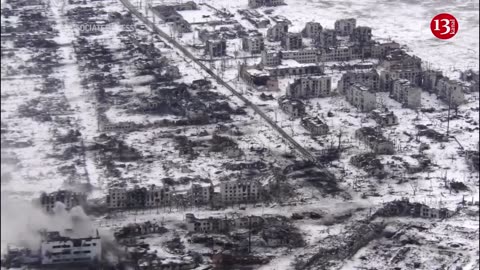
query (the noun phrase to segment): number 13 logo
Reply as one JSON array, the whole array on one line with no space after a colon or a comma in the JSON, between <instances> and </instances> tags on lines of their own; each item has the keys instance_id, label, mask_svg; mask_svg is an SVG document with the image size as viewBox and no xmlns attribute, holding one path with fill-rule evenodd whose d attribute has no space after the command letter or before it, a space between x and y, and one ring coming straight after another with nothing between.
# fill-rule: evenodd
<instances>
[{"instance_id":1,"label":"number 13 logo","mask_svg":"<svg viewBox=\"0 0 480 270\"><path fill-rule=\"evenodd\" d=\"M455 17L450 14L444 13L440 14L439 14L432 19L430 26L431 30L435 37L439 38L440 39L449 39L453 37L458 31L458 23Z\"/></svg>"}]
</instances>

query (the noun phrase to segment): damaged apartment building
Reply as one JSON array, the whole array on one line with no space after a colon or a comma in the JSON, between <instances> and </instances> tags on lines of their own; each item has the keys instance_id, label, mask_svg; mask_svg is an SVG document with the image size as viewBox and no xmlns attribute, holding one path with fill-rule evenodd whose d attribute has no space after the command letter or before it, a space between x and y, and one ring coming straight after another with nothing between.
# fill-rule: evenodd
<instances>
[{"instance_id":1,"label":"damaged apartment building","mask_svg":"<svg viewBox=\"0 0 480 270\"><path fill-rule=\"evenodd\" d=\"M427 91L431 93L435 93L438 97L446 103L453 106L457 106L465 102L464 89L465 87L462 82L456 80L452 80L447 77L443 75L441 71L427 70L422 74L423 80L422 88Z\"/></svg>"},{"instance_id":2,"label":"damaged apartment building","mask_svg":"<svg viewBox=\"0 0 480 270\"><path fill-rule=\"evenodd\" d=\"M242 38L242 49L247 52L251 54L259 54L265 49L265 45L263 35L257 31L251 31L253 32L249 32L247 36Z\"/></svg>"},{"instance_id":3,"label":"damaged apartment building","mask_svg":"<svg viewBox=\"0 0 480 270\"><path fill-rule=\"evenodd\" d=\"M344 94L346 89L351 85L357 83L361 84L368 87L376 92L379 91L379 83L380 77L378 73L375 69L370 69L363 71L348 71L342 75L341 79L338 81L337 88L337 92Z\"/></svg>"},{"instance_id":4,"label":"damaged apartment building","mask_svg":"<svg viewBox=\"0 0 480 270\"><path fill-rule=\"evenodd\" d=\"M62 203L65 207L68 210L76 206L83 206L86 202L86 194L80 193L75 192L67 190L60 190L48 194L44 192L40 196L40 204L46 212L50 212L54 209L57 202Z\"/></svg>"},{"instance_id":5,"label":"damaged apartment building","mask_svg":"<svg viewBox=\"0 0 480 270\"><path fill-rule=\"evenodd\" d=\"M384 91L388 92L392 92L395 80L400 79L404 79L408 80L411 84L417 86L421 86L422 84L423 71L422 70L422 63L421 59L415 56L408 55L406 52L400 49L396 49L389 52L387 56L380 62L380 67L383 68L382 72L380 74L380 88Z\"/></svg>"},{"instance_id":6,"label":"damaged apartment building","mask_svg":"<svg viewBox=\"0 0 480 270\"><path fill-rule=\"evenodd\" d=\"M383 154L390 155L394 153L394 145L391 141L384 137L382 133L379 130L372 127L363 127L355 131L355 138L361 141L367 145L371 149L373 153L378 154Z\"/></svg>"},{"instance_id":7,"label":"damaged apartment building","mask_svg":"<svg viewBox=\"0 0 480 270\"><path fill-rule=\"evenodd\" d=\"M305 109L305 105L301 100L284 96L278 99L278 103L280 108L281 109L287 114L294 118L301 117L305 115L306 113Z\"/></svg>"},{"instance_id":8,"label":"damaged apartment building","mask_svg":"<svg viewBox=\"0 0 480 270\"><path fill-rule=\"evenodd\" d=\"M402 104L402 106L407 107L413 109L419 108L421 105L421 88L417 86L412 84L409 80L405 79L396 79L393 83L393 87L390 93L390 97L395 100Z\"/></svg>"},{"instance_id":9,"label":"damaged apartment building","mask_svg":"<svg viewBox=\"0 0 480 270\"><path fill-rule=\"evenodd\" d=\"M380 109L373 110L370 114L371 118L375 120L378 125L383 127L385 126L389 126L398 125L398 118L394 113L393 111L389 111L385 107L384 111L378 110Z\"/></svg>"},{"instance_id":10,"label":"damaged apartment building","mask_svg":"<svg viewBox=\"0 0 480 270\"><path fill-rule=\"evenodd\" d=\"M133 189L121 188L111 188L106 198L106 202L109 209L129 209L162 207L170 205L172 196L170 188L166 187L161 187L153 185L149 185L151 186L140 188L139 186L135 186Z\"/></svg>"},{"instance_id":11,"label":"damaged apartment building","mask_svg":"<svg viewBox=\"0 0 480 270\"><path fill-rule=\"evenodd\" d=\"M279 91L279 86L278 79L272 76L267 71L261 70L256 67L249 67L244 64L240 64L239 69L239 77L246 83L250 86L263 91Z\"/></svg>"},{"instance_id":12,"label":"damaged apartment building","mask_svg":"<svg viewBox=\"0 0 480 270\"><path fill-rule=\"evenodd\" d=\"M264 6L274 6L285 5L285 0L249 0L248 2L248 6L251 8L256 8Z\"/></svg>"},{"instance_id":13,"label":"damaged apartment building","mask_svg":"<svg viewBox=\"0 0 480 270\"><path fill-rule=\"evenodd\" d=\"M253 180L238 180L236 181L226 181L220 183L220 189L221 199L224 205L230 205L238 203L252 203L257 202L261 200L261 193L262 187L259 181Z\"/></svg>"},{"instance_id":14,"label":"damaged apartment building","mask_svg":"<svg viewBox=\"0 0 480 270\"><path fill-rule=\"evenodd\" d=\"M305 99L313 98L324 97L330 96L331 92L331 76L308 76L295 79L288 86L286 92L286 96L294 98Z\"/></svg>"},{"instance_id":15,"label":"damaged apartment building","mask_svg":"<svg viewBox=\"0 0 480 270\"><path fill-rule=\"evenodd\" d=\"M244 229L253 228L257 228L261 227L264 223L264 218L257 216L247 216L234 218L220 217L197 218L193 213L187 213L185 216L187 228L188 231L192 233L227 233L233 230L237 229L246 228Z\"/></svg>"},{"instance_id":16,"label":"damaged apartment building","mask_svg":"<svg viewBox=\"0 0 480 270\"><path fill-rule=\"evenodd\" d=\"M324 135L328 133L329 132L329 128L327 124L323 120L318 117L305 117L301 120L300 124L314 136L319 135Z\"/></svg>"},{"instance_id":17,"label":"damaged apartment building","mask_svg":"<svg viewBox=\"0 0 480 270\"><path fill-rule=\"evenodd\" d=\"M361 84L356 83L351 85L346 89L345 94L346 100L353 106L362 112L368 112L375 109L377 105L376 96L376 92L370 88L366 86Z\"/></svg>"},{"instance_id":18,"label":"damaged apartment building","mask_svg":"<svg viewBox=\"0 0 480 270\"><path fill-rule=\"evenodd\" d=\"M227 49L226 40L224 39L214 39L210 40L210 39L206 41L205 50L205 55L207 55L211 57L219 57L226 56L226 47Z\"/></svg>"}]
</instances>

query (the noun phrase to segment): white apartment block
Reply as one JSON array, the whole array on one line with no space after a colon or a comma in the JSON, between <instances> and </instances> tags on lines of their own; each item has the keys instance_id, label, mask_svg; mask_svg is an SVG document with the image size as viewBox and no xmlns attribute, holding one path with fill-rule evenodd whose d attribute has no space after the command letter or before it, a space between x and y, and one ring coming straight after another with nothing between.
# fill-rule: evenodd
<instances>
[{"instance_id":1,"label":"white apartment block","mask_svg":"<svg viewBox=\"0 0 480 270\"><path fill-rule=\"evenodd\" d=\"M338 35L343 36L348 36L352 34L356 26L356 19L352 18L347 18L349 19L342 19L335 21L334 26L334 28Z\"/></svg>"},{"instance_id":2,"label":"white apartment block","mask_svg":"<svg viewBox=\"0 0 480 270\"><path fill-rule=\"evenodd\" d=\"M44 265L60 264L83 263L95 263L101 261L101 241L100 237L96 237L80 238L73 238L62 236L57 232L48 232L46 238L41 243L41 263Z\"/></svg>"},{"instance_id":3,"label":"white apartment block","mask_svg":"<svg viewBox=\"0 0 480 270\"><path fill-rule=\"evenodd\" d=\"M390 94L390 97L395 100L402 104L403 106L414 109L421 107L421 88L416 86L412 85L409 80L405 79L396 79L393 84L393 88Z\"/></svg>"},{"instance_id":4,"label":"white apartment block","mask_svg":"<svg viewBox=\"0 0 480 270\"><path fill-rule=\"evenodd\" d=\"M372 90L364 85L358 84L352 84L345 90L346 99L350 104L358 109L363 112L368 112L376 108L376 93Z\"/></svg>"},{"instance_id":5,"label":"white apartment block","mask_svg":"<svg viewBox=\"0 0 480 270\"><path fill-rule=\"evenodd\" d=\"M260 192L261 186L259 182L255 181L230 181L228 182L222 182L220 185L220 192L222 201L224 204L239 203L255 202L260 200Z\"/></svg>"},{"instance_id":6,"label":"white apartment block","mask_svg":"<svg viewBox=\"0 0 480 270\"><path fill-rule=\"evenodd\" d=\"M310 76L308 77L303 77L295 79L287 88L286 95L288 97L303 99L329 96L331 92L331 77L327 76Z\"/></svg>"}]
</instances>

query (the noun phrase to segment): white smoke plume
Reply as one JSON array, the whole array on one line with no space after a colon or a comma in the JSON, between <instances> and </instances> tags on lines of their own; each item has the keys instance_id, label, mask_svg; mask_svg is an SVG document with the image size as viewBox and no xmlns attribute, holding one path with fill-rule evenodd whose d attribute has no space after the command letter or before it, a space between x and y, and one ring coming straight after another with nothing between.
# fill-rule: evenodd
<instances>
[{"instance_id":1,"label":"white smoke plume","mask_svg":"<svg viewBox=\"0 0 480 270\"><path fill-rule=\"evenodd\" d=\"M11 197L2 192L1 201L1 254L5 253L8 245L27 247L33 249L38 249L41 239L40 231L44 230L51 231L58 231L62 234L67 229L72 229L72 233L68 236L77 237L82 237L93 236L95 233L95 227L93 221L86 215L81 207L76 207L67 212L63 203L57 203L52 214L47 213L39 207L30 202Z\"/></svg>"}]
</instances>

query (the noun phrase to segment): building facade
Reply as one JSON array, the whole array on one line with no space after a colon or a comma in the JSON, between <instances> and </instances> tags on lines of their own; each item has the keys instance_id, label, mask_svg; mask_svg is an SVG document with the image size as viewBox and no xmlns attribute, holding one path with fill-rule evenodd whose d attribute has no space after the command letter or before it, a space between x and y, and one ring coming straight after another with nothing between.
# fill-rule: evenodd
<instances>
[{"instance_id":1,"label":"building facade","mask_svg":"<svg viewBox=\"0 0 480 270\"><path fill-rule=\"evenodd\" d=\"M281 41L281 45L283 49L288 50L300 50L303 46L303 42L301 33L288 33L282 37Z\"/></svg>"},{"instance_id":2,"label":"building facade","mask_svg":"<svg viewBox=\"0 0 480 270\"><path fill-rule=\"evenodd\" d=\"M250 35L247 37L242 38L242 49L252 54L257 54L261 53L264 49L265 48L264 39L262 35L258 35Z\"/></svg>"},{"instance_id":3,"label":"building facade","mask_svg":"<svg viewBox=\"0 0 480 270\"><path fill-rule=\"evenodd\" d=\"M304 99L329 96L331 93L331 77L327 76L311 76L305 77L298 78L288 85L286 92L286 96L294 98Z\"/></svg>"},{"instance_id":4,"label":"building facade","mask_svg":"<svg viewBox=\"0 0 480 270\"><path fill-rule=\"evenodd\" d=\"M361 141L371 148L374 153L379 154L385 154L389 155L394 153L394 143L388 140L378 131L374 128L370 127L362 127L355 132L355 138Z\"/></svg>"},{"instance_id":5,"label":"building facade","mask_svg":"<svg viewBox=\"0 0 480 270\"><path fill-rule=\"evenodd\" d=\"M261 198L261 186L259 182L251 180L252 181L236 181L220 182L220 191L222 202L226 205L236 203L250 203L259 201Z\"/></svg>"},{"instance_id":6,"label":"building facade","mask_svg":"<svg viewBox=\"0 0 480 270\"><path fill-rule=\"evenodd\" d=\"M340 93L344 93L346 88L353 84L358 83L363 85L375 91L379 91L379 85L380 77L378 73L375 69L371 69L364 71L348 71L342 75L342 77L339 81L337 87L337 91Z\"/></svg>"},{"instance_id":7,"label":"building facade","mask_svg":"<svg viewBox=\"0 0 480 270\"><path fill-rule=\"evenodd\" d=\"M226 40L222 39L218 40L207 40L205 47L205 54L211 57L218 57L225 56L226 54Z\"/></svg>"},{"instance_id":8,"label":"building facade","mask_svg":"<svg viewBox=\"0 0 480 270\"><path fill-rule=\"evenodd\" d=\"M317 117L304 117L306 118L302 118L301 123L302 126L312 134L310 135L324 135L328 133L329 132L329 128L327 124L319 118Z\"/></svg>"},{"instance_id":9,"label":"building facade","mask_svg":"<svg viewBox=\"0 0 480 270\"><path fill-rule=\"evenodd\" d=\"M363 112L368 112L376 108L376 93L372 90L366 86L359 84L353 84L346 88L345 95L346 99L350 104L358 109Z\"/></svg>"},{"instance_id":10,"label":"building facade","mask_svg":"<svg viewBox=\"0 0 480 270\"><path fill-rule=\"evenodd\" d=\"M421 107L421 88L417 86L411 84L409 80L403 79L398 79L394 81L393 88L390 94L390 97L395 100L402 104L403 106L414 109Z\"/></svg>"},{"instance_id":11,"label":"building facade","mask_svg":"<svg viewBox=\"0 0 480 270\"><path fill-rule=\"evenodd\" d=\"M84 238L73 238L61 236L59 232L48 232L45 236L41 243L41 262L43 265L62 264L69 264L73 263L80 264L82 263L87 264L94 264L100 262L102 253L101 248L101 241L100 236Z\"/></svg>"},{"instance_id":12,"label":"building facade","mask_svg":"<svg viewBox=\"0 0 480 270\"><path fill-rule=\"evenodd\" d=\"M341 36L348 36L352 34L354 29L356 28L356 19L352 18L347 18L349 19L342 19L335 21L334 26L334 28L337 34Z\"/></svg>"},{"instance_id":13,"label":"building facade","mask_svg":"<svg viewBox=\"0 0 480 270\"><path fill-rule=\"evenodd\" d=\"M319 36L322 31L323 28L321 24L317 22L313 22L307 22L304 29L303 28L302 33L303 37L308 38L315 38Z\"/></svg>"},{"instance_id":14,"label":"building facade","mask_svg":"<svg viewBox=\"0 0 480 270\"><path fill-rule=\"evenodd\" d=\"M372 30L370 27L366 27L360 26L354 28L352 33L350 36L350 40L353 42L355 42L363 44L368 43L372 41Z\"/></svg>"},{"instance_id":15,"label":"building facade","mask_svg":"<svg viewBox=\"0 0 480 270\"><path fill-rule=\"evenodd\" d=\"M86 194L78 193L66 190L62 190L54 192L48 194L43 192L40 196L40 203L43 209L48 212L52 211L54 208L57 201L65 205L65 208L68 210L74 207L83 205L86 201Z\"/></svg>"},{"instance_id":16,"label":"building facade","mask_svg":"<svg viewBox=\"0 0 480 270\"><path fill-rule=\"evenodd\" d=\"M267 29L267 39L270 41L279 41L288 33L289 25L289 24L285 22L280 22L282 23L277 23Z\"/></svg>"},{"instance_id":17,"label":"building facade","mask_svg":"<svg viewBox=\"0 0 480 270\"><path fill-rule=\"evenodd\" d=\"M292 98L291 98L284 97L279 99L279 107L287 114L294 118L301 117L305 115L305 106L303 102L301 100Z\"/></svg>"}]
</instances>

